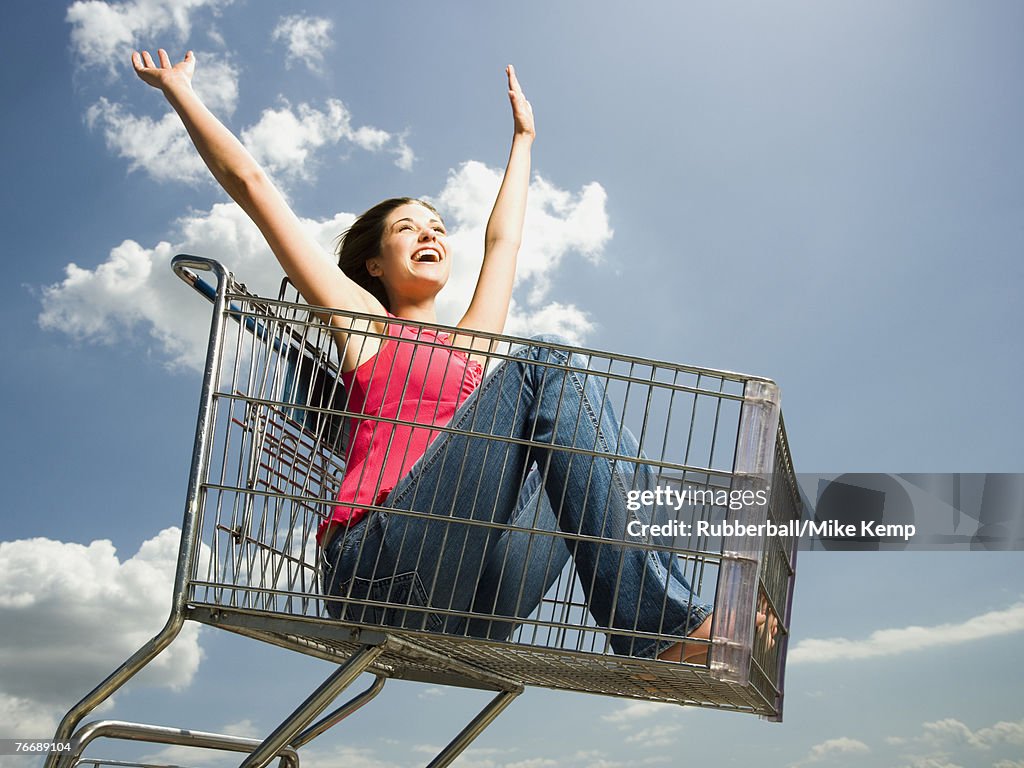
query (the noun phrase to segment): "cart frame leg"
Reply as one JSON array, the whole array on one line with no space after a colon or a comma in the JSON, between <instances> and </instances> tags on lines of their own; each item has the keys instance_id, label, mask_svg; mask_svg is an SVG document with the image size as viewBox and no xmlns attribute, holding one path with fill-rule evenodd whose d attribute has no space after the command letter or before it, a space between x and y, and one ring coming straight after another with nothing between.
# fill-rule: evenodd
<instances>
[{"instance_id":1,"label":"cart frame leg","mask_svg":"<svg viewBox=\"0 0 1024 768\"><path fill-rule=\"evenodd\" d=\"M207 452L211 437L215 389L223 353L224 313L227 304L226 291L230 276L226 269L217 262L179 255L174 261L175 269L182 277L188 268L212 271L218 279L210 330L205 369L197 419L192 457L169 617L162 630L152 638L71 709L62 720L53 741L69 741L81 719L115 692L169 645L178 635L185 620L188 585L195 563L198 531L197 512L200 507L201 480L208 464ZM56 768L61 761L59 754L52 752L46 758L45 768Z\"/></svg>"},{"instance_id":2,"label":"cart frame leg","mask_svg":"<svg viewBox=\"0 0 1024 768\"><path fill-rule=\"evenodd\" d=\"M375 681L366 689L301 733L292 740L290 744L293 748L298 749L308 743L364 706L377 696L388 678L380 674L375 674Z\"/></svg>"},{"instance_id":3,"label":"cart frame leg","mask_svg":"<svg viewBox=\"0 0 1024 768\"><path fill-rule=\"evenodd\" d=\"M79 728L72 741L72 750L64 755L70 764L75 764L87 746L97 738L106 738L139 741L154 744L164 744L238 752L249 752L261 743L256 739L169 727L120 721L93 721ZM299 768L299 755L293 747L285 747L279 756L282 768Z\"/></svg>"},{"instance_id":4,"label":"cart frame leg","mask_svg":"<svg viewBox=\"0 0 1024 768\"><path fill-rule=\"evenodd\" d=\"M70 741L75 728L82 719L97 706L108 698L136 674L172 642L179 633L184 621L180 614L172 614L165 627L68 711L59 725L53 741ZM50 752L46 759L44 768L56 768L70 765L70 761L64 759L60 753Z\"/></svg>"},{"instance_id":5,"label":"cart frame leg","mask_svg":"<svg viewBox=\"0 0 1024 768\"><path fill-rule=\"evenodd\" d=\"M347 687L383 652L384 648L380 645L365 645L336 670L241 763L240 768L261 768L267 764L324 710Z\"/></svg>"},{"instance_id":6,"label":"cart frame leg","mask_svg":"<svg viewBox=\"0 0 1024 768\"><path fill-rule=\"evenodd\" d=\"M494 719L521 693L522 689L501 691L477 715L438 755L426 768L447 768Z\"/></svg>"}]
</instances>

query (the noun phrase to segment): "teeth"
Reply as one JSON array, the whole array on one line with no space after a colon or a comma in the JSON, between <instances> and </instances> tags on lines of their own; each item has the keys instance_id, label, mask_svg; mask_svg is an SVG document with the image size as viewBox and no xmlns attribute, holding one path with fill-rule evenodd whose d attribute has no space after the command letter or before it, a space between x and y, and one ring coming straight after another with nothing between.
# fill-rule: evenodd
<instances>
[{"instance_id":1,"label":"teeth","mask_svg":"<svg viewBox=\"0 0 1024 768\"><path fill-rule=\"evenodd\" d=\"M437 251L430 249L425 249L416 253L413 256L414 261L421 262L429 259L431 261L440 261L440 256Z\"/></svg>"}]
</instances>

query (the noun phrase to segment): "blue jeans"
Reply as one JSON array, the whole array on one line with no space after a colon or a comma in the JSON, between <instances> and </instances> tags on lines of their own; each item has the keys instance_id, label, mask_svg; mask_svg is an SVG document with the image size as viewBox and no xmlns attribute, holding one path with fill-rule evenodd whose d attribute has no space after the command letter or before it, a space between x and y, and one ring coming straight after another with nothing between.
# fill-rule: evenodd
<instances>
[{"instance_id":1,"label":"blue jeans","mask_svg":"<svg viewBox=\"0 0 1024 768\"><path fill-rule=\"evenodd\" d=\"M336 534L325 551L324 592L329 596L388 602L386 609L329 601L330 615L354 621L502 639L514 628L514 622L401 609L406 606L516 618L528 617L571 555L592 615L608 632L615 653L650 658L697 628L711 612L711 606L697 602L674 554L616 542L669 544L669 540L631 537L626 524L665 522L661 507L627 509L628 491L655 487L655 476L647 464L560 450L564 448L640 457L637 439L616 419L599 376L588 374L584 358L546 345L560 340L541 336L492 371L453 417L450 427L471 431L472 435L442 433L389 495L385 506L426 513L420 517L376 512ZM655 633L670 639L636 638L616 631ZM509 524L534 529L531 534L506 530ZM467 520L495 525L465 524Z\"/></svg>"}]
</instances>

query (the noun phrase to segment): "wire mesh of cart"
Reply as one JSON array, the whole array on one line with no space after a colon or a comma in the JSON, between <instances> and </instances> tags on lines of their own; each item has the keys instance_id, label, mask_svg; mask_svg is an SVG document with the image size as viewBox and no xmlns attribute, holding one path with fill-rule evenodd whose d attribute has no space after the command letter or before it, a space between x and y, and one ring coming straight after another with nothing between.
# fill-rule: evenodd
<instances>
[{"instance_id":1,"label":"wire mesh of cart","mask_svg":"<svg viewBox=\"0 0 1024 768\"><path fill-rule=\"evenodd\" d=\"M430 765L447 765L526 685L752 713L779 721L797 549L785 523L803 514L774 382L763 378L574 347L547 336L532 340L330 310L349 325L345 345L367 348L354 372L341 376L337 344L323 321L327 311L291 299L256 297L216 261L179 255L173 269L214 305L171 616L166 628L66 715L56 738L69 738L80 719L170 643L184 620L192 620L342 664L244 763L257 766L314 738L371 698L388 677L495 690L498 695ZM387 464L396 462L401 478L393 489L371 472L360 492L340 498L350 449L368 434ZM454 418L439 418L441 395L421 398L408 372L421 363L461 377ZM701 663L673 657L700 606L713 606L709 641L686 641ZM317 722L340 691L364 671L377 676L370 689ZM509 411L530 410L531 416L506 420Z\"/></svg>"}]
</instances>

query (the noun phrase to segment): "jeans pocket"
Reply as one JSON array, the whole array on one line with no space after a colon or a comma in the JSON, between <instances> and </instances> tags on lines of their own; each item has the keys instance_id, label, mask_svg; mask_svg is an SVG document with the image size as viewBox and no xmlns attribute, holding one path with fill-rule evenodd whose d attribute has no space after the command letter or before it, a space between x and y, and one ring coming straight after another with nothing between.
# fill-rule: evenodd
<instances>
[{"instance_id":1,"label":"jeans pocket","mask_svg":"<svg viewBox=\"0 0 1024 768\"><path fill-rule=\"evenodd\" d=\"M347 603L344 607L344 619L352 622L408 629L424 629L428 631L439 631L444 621L439 615L417 610L405 610L404 607L428 608L427 595L417 572L411 571L375 579L355 578L340 591L355 600L363 600L389 604L385 606Z\"/></svg>"}]
</instances>

